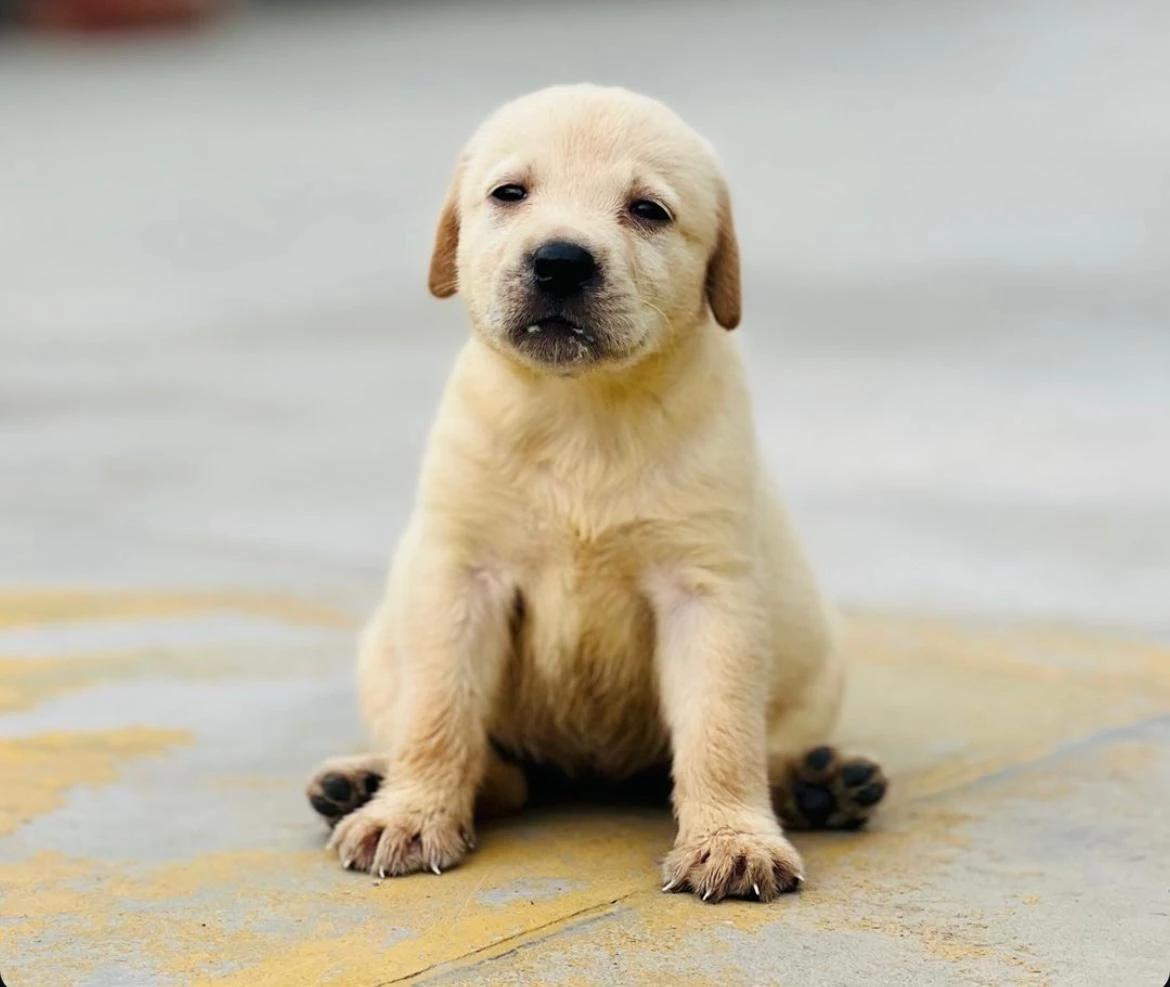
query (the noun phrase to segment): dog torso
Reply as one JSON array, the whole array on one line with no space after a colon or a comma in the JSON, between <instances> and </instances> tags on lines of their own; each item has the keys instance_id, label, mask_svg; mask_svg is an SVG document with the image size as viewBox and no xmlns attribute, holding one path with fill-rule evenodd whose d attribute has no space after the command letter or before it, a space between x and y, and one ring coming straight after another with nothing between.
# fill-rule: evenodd
<instances>
[{"instance_id":1,"label":"dog torso","mask_svg":"<svg viewBox=\"0 0 1170 987\"><path fill-rule=\"evenodd\" d=\"M667 365L646 368L648 378L609 394L602 389L588 396L548 378L524 379L479 341L468 342L450 381L424 464L416 531L427 531L406 540L395 565L410 571L416 551L432 552L438 540L468 572L487 576L495 592L512 594L511 653L490 721L490 733L502 745L528 758L618 778L669 758L669 747L655 683L655 621L647 587L661 578L700 593L705 572L747 569L762 594L752 605L765 615L769 533L760 529L760 502L769 496L760 479L739 360L729 339L713 333ZM770 672L756 688L773 688Z\"/></svg>"},{"instance_id":2,"label":"dog torso","mask_svg":"<svg viewBox=\"0 0 1170 987\"><path fill-rule=\"evenodd\" d=\"M515 569L517 604L513 627L513 649L488 732L501 746L535 761L552 763L568 771L620 777L668 757L669 745L659 710L653 672L654 629L652 612L615 544L622 535L618 530L593 539L567 533L561 544L550 546L544 556Z\"/></svg>"}]
</instances>

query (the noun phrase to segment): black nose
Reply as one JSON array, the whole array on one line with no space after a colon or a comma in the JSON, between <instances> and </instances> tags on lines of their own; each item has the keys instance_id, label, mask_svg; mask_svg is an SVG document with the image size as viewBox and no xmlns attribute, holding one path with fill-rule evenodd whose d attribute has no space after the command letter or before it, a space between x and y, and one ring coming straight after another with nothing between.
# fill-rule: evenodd
<instances>
[{"instance_id":1,"label":"black nose","mask_svg":"<svg viewBox=\"0 0 1170 987\"><path fill-rule=\"evenodd\" d=\"M564 241L551 241L540 246L533 255L532 265L534 278L538 288L549 295L562 298L578 294L596 277L598 270L596 261L589 251L579 245Z\"/></svg>"}]
</instances>

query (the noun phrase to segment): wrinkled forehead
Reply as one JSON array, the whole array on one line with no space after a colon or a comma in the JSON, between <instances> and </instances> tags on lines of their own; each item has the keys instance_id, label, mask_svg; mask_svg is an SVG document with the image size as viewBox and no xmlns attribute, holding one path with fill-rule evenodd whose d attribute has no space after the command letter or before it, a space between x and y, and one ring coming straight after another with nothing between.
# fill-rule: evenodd
<instances>
[{"instance_id":1,"label":"wrinkled forehead","mask_svg":"<svg viewBox=\"0 0 1170 987\"><path fill-rule=\"evenodd\" d=\"M707 143L670 111L651 101L628 102L572 97L523 101L505 107L483 125L467 147L467 194L480 196L503 182L524 183L534 191L599 202L641 195L661 198L683 224L704 226L716 210L720 181L718 165Z\"/></svg>"}]
</instances>

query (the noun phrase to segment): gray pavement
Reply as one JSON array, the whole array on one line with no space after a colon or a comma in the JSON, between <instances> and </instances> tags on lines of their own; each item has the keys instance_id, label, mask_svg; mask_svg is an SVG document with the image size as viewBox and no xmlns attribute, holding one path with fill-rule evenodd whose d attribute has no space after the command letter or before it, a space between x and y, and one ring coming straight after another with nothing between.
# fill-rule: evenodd
<instances>
[{"instance_id":1,"label":"gray pavement","mask_svg":"<svg viewBox=\"0 0 1170 987\"><path fill-rule=\"evenodd\" d=\"M191 41L0 46L0 465L0 575L10 580L173 580L218 586L263 580L316 591L335 584L368 596L410 502L412 473L448 360L465 332L458 303L431 302L422 285L431 226L460 141L500 99L555 80L590 79L631 85L667 98L718 144L731 174L748 272L743 344L751 358L762 436L831 587L854 602L1057 616L1166 630L1170 564L1170 117L1160 96L1170 85L1170 8L1154 1L1125 4L724 4L524 6L430 4L304 5L240 18Z\"/></svg>"},{"instance_id":2,"label":"gray pavement","mask_svg":"<svg viewBox=\"0 0 1170 987\"><path fill-rule=\"evenodd\" d=\"M0 587L291 594L358 615L377 595L387 554L410 508L416 465L448 363L466 332L459 303L430 300L423 282L432 227L460 141L498 101L549 82L585 79L629 85L665 98L717 144L731 177L746 268L745 347L762 439L831 592L855 609L1063 623L1170 641L1170 5L1158 2L831 3L323 4L251 8L194 37L96 43L0 38ZM144 820L167 813L160 775L206 777L232 751L260 772L266 722L285 743L275 776L290 783L317 756L353 739L345 634L238 616L8 631L0 651L30 659L93 647L174 651L235 642L254 689L149 679L0 715L0 739L59 729L107 730L155 706L160 722L214 739L130 783ZM1059 895L1107 876L1079 866L1053 885L1061 905L1030 931L1056 954L1074 929L1082 949L1154 957L1149 889L1108 892L1104 934ZM73 845L104 859L133 859L136 839L112 829L121 806L84 792L0 852L0 861ZM286 802L232 809L233 825L213 832L207 812L140 844L142 862L160 860L179 837L201 853L236 845L249 820L280 830ZM1043 858L1035 805L1011 802L1012 859ZM1093 825L1095 789L1087 782L1069 797L1066 849ZM1159 845L1130 788L1120 795L1136 842ZM965 871L973 903L994 894L995 874ZM824 982L860 975L843 945ZM997 982L973 957L951 983ZM1128 942L1112 923L1129 908L1143 913ZM1165 777L1165 728L1151 726L1150 743ZM1103 984L1100 967L1052 982ZM996 821L980 820L980 839L997 840ZM907 959L895 982L920 982ZM795 983L822 983L799 963ZM119 982L109 966L90 983Z\"/></svg>"}]
</instances>

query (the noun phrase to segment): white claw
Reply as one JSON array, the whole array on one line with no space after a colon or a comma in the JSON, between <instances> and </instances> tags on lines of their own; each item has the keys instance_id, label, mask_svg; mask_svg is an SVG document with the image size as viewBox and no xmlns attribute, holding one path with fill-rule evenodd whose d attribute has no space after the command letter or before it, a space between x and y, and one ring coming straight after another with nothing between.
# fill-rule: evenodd
<instances>
[{"instance_id":1,"label":"white claw","mask_svg":"<svg viewBox=\"0 0 1170 987\"><path fill-rule=\"evenodd\" d=\"M353 857L347 857L342 860L344 869L349 870L351 869L353 861Z\"/></svg>"},{"instance_id":2,"label":"white claw","mask_svg":"<svg viewBox=\"0 0 1170 987\"><path fill-rule=\"evenodd\" d=\"M805 881L805 878L803 874L796 874L795 879L798 885L802 885Z\"/></svg>"},{"instance_id":3,"label":"white claw","mask_svg":"<svg viewBox=\"0 0 1170 987\"><path fill-rule=\"evenodd\" d=\"M676 886L677 882L677 877L665 883L662 888L662 892L669 892Z\"/></svg>"},{"instance_id":4,"label":"white claw","mask_svg":"<svg viewBox=\"0 0 1170 987\"><path fill-rule=\"evenodd\" d=\"M386 879L386 870L384 867L379 869L379 879Z\"/></svg>"},{"instance_id":5,"label":"white claw","mask_svg":"<svg viewBox=\"0 0 1170 987\"><path fill-rule=\"evenodd\" d=\"M710 890L706 891L702 897L702 901L706 901L713 895L713 890L709 889Z\"/></svg>"},{"instance_id":6,"label":"white claw","mask_svg":"<svg viewBox=\"0 0 1170 987\"><path fill-rule=\"evenodd\" d=\"M432 872L436 875L441 875L442 871L440 867L437 863L432 863L431 868Z\"/></svg>"},{"instance_id":7,"label":"white claw","mask_svg":"<svg viewBox=\"0 0 1170 987\"><path fill-rule=\"evenodd\" d=\"M758 899L761 895L760 888L758 884L753 884L753 889L756 896Z\"/></svg>"}]
</instances>

